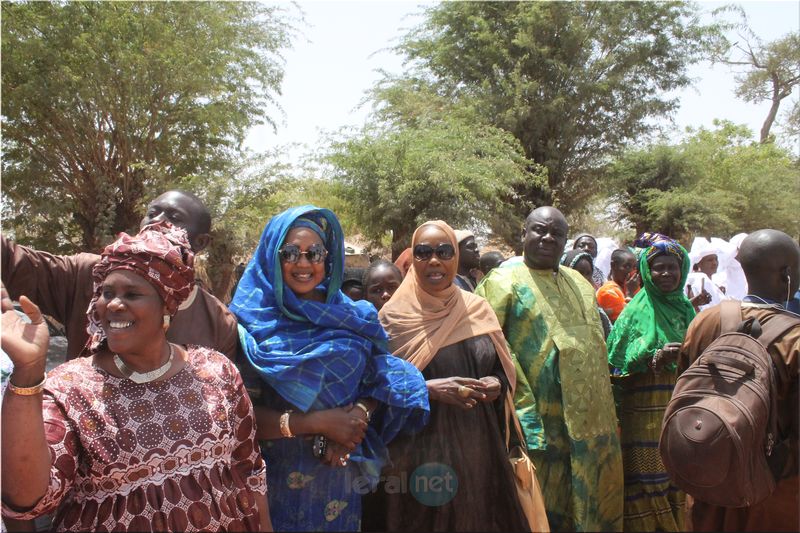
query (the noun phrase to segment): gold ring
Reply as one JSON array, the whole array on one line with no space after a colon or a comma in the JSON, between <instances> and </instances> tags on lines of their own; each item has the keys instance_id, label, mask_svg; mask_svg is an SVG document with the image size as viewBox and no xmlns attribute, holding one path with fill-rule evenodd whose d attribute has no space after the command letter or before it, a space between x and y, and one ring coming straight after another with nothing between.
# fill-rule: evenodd
<instances>
[{"instance_id":1,"label":"gold ring","mask_svg":"<svg viewBox=\"0 0 800 533\"><path fill-rule=\"evenodd\" d=\"M468 387L461 385L458 389L458 393L461 397L465 398L469 397L472 390Z\"/></svg>"}]
</instances>

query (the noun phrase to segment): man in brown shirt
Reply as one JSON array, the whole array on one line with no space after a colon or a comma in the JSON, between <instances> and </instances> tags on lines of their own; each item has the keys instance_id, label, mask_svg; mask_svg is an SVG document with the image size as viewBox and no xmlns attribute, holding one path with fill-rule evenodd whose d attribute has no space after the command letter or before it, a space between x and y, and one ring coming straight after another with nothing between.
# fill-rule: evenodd
<instances>
[{"instance_id":1,"label":"man in brown shirt","mask_svg":"<svg viewBox=\"0 0 800 533\"><path fill-rule=\"evenodd\" d=\"M720 507L687 497L687 528L692 531L800 531L800 479L798 475L798 441L800 418L798 360L800 356L800 316L785 310L785 303L797 290L800 283L800 246L785 233L774 230L760 230L749 235L742 243L738 257L746 276L750 292L742 302L742 319L757 318L763 327L781 313L798 317L798 325L776 340L768 349L784 361L788 371L788 382L779 383L778 409L783 425L780 429L784 437L788 436L789 446L788 460L774 492L764 501L752 506L741 508ZM679 358L679 373L686 369L720 333L720 305L702 311L691 323L684 340Z\"/></svg>"},{"instance_id":2,"label":"man in brown shirt","mask_svg":"<svg viewBox=\"0 0 800 533\"><path fill-rule=\"evenodd\" d=\"M92 268L101 259L98 254L84 253L68 256L58 256L21 246L0 236L0 255L3 261L0 276L12 299L17 299L24 294L37 304L44 313L50 315L65 326L68 343L67 360L86 354L84 348L88 339L86 312L93 293ZM235 360L238 343L237 321L224 304L197 284L192 293L173 318L166 339L177 344L191 344L210 347ZM140 226L163 219L187 230L189 241L195 254L209 245L211 220L208 210L199 198L192 194L178 191L168 191L151 202Z\"/></svg>"}]
</instances>

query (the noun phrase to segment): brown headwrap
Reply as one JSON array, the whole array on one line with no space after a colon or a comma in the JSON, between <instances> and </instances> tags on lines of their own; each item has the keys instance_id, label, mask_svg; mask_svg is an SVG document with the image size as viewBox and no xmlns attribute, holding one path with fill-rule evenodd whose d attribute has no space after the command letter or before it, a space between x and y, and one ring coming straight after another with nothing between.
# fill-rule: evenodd
<instances>
[{"instance_id":1,"label":"brown headwrap","mask_svg":"<svg viewBox=\"0 0 800 533\"><path fill-rule=\"evenodd\" d=\"M103 282L110 273L116 270L129 270L141 276L155 288L172 316L176 313L180 304L190 295L195 280L193 266L194 258L184 229L176 227L164 220L148 225L133 237L125 233L120 233L117 240L103 250L100 261L93 267L94 294L87 310L89 339L88 346L94 352L106 337L96 312L96 304L102 292Z\"/></svg>"},{"instance_id":2,"label":"brown headwrap","mask_svg":"<svg viewBox=\"0 0 800 533\"><path fill-rule=\"evenodd\" d=\"M399 357L407 360L422 371L441 348L486 333L492 340L513 393L516 380L515 368L507 344L496 316L488 302L479 296L462 290L452 283L455 272L449 277L450 285L444 290L433 295L423 290L419 283L415 267L416 261L412 260L411 268L399 288L379 312L379 317L389 337L390 351ZM454 232L448 224L442 221L429 221L418 227L412 238L412 248L417 244L421 228L427 225L433 225L443 230L454 247L456 254L453 260L458 265L458 246Z\"/></svg>"},{"instance_id":3,"label":"brown headwrap","mask_svg":"<svg viewBox=\"0 0 800 533\"><path fill-rule=\"evenodd\" d=\"M403 276L406 276L410 268L411 264L413 260L412 253L412 248L406 248L397 258L394 263L400 270Z\"/></svg>"}]
</instances>

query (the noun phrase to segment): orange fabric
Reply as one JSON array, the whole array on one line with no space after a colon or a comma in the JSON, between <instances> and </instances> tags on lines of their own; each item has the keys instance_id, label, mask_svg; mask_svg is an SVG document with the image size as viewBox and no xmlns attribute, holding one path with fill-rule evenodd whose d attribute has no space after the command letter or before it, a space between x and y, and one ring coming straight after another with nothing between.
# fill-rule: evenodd
<instances>
[{"instance_id":1,"label":"orange fabric","mask_svg":"<svg viewBox=\"0 0 800 533\"><path fill-rule=\"evenodd\" d=\"M515 367L499 322L489 303L482 298L459 288L452 283L455 271L450 276L450 283L446 289L435 294L430 294L421 288L413 259L411 267L399 288L379 312L380 319L390 339L389 344L391 352L415 365L418 369L423 370L438 352L442 348L479 335L487 334L492 340L513 394L516 381ZM444 221L429 221L418 227L412 238L412 249L417 243L421 228L427 225L435 225L444 231L455 248L456 253L452 261L458 265L458 247L454 231Z\"/></svg>"},{"instance_id":2,"label":"orange fabric","mask_svg":"<svg viewBox=\"0 0 800 533\"><path fill-rule=\"evenodd\" d=\"M616 321L626 304L624 291L615 281L609 280L600 287L597 291L596 296L598 304L606 313L612 321Z\"/></svg>"}]
</instances>

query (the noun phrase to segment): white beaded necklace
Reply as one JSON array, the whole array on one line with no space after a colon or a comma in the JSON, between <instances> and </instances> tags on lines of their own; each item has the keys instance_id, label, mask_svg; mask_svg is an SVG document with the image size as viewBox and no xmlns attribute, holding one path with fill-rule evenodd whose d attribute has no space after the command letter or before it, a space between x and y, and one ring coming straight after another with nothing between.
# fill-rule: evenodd
<instances>
[{"instance_id":1,"label":"white beaded necklace","mask_svg":"<svg viewBox=\"0 0 800 533\"><path fill-rule=\"evenodd\" d=\"M117 368L125 377L138 384L148 383L166 374L170 368L173 360L174 352L173 345L169 342L169 357L166 363L157 369L143 373L137 372L128 367L120 357L115 352L113 359Z\"/></svg>"}]
</instances>

